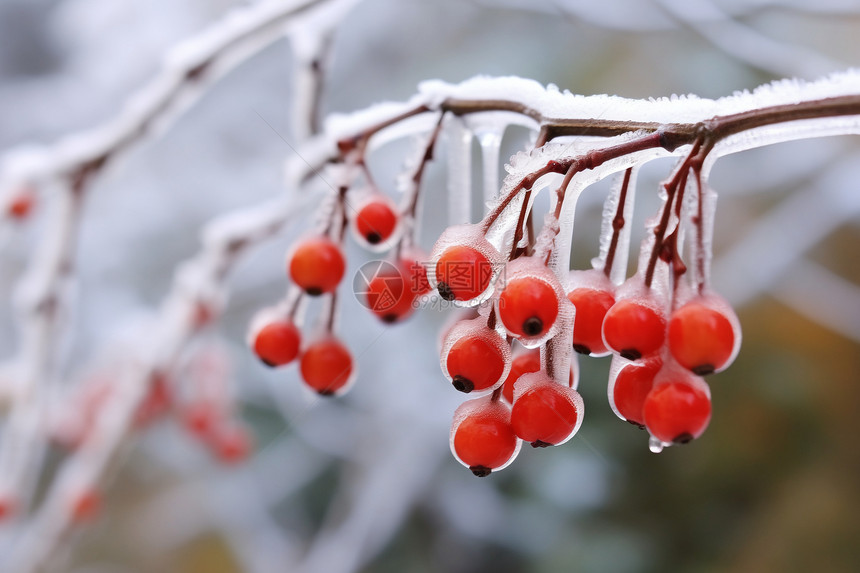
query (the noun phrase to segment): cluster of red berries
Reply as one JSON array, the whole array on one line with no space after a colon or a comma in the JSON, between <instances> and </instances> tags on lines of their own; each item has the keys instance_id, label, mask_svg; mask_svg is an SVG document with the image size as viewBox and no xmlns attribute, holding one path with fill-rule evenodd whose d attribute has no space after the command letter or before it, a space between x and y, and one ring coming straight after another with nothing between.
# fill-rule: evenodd
<instances>
[{"instance_id":1,"label":"cluster of red berries","mask_svg":"<svg viewBox=\"0 0 860 573\"><path fill-rule=\"evenodd\" d=\"M578 431L584 412L582 399L576 390L577 374L574 361L568 380L556 380L546 366L552 350L545 342L562 330L572 309L555 274L534 257L521 257L502 266L493 264L501 258L497 251L484 239L467 243L452 243L444 235L434 250L435 260L433 277L439 294L445 299L469 305L493 296L491 307L485 305L477 317L457 322L444 337L441 362L443 372L457 391L484 393L481 397L466 401L454 413L449 443L454 456L477 476L485 476L512 463L524 440L534 447L556 446L566 442ZM512 356L511 345L514 339L523 350ZM492 293L497 275L498 293ZM544 347L542 361L540 347Z\"/></svg>"},{"instance_id":2,"label":"cluster of red berries","mask_svg":"<svg viewBox=\"0 0 860 573\"><path fill-rule=\"evenodd\" d=\"M345 274L346 262L342 244L345 227L351 224L357 242L368 249L378 251L397 243L395 262L376 265L364 284L367 307L384 323L396 323L413 313L416 298L431 291L422 262L424 255L417 249L406 245L399 231L402 226L402 217L390 200L380 193L371 193L365 197L351 218L344 215L349 206L342 194L339 209L343 215L340 231L332 229L303 239L294 247L288 258L288 275L300 293L277 308L267 309L256 318L250 329L249 344L262 362L271 367L281 367L298 360L301 379L308 388L321 395L338 395L347 391L356 374L354 360L348 348L333 332L334 295ZM312 297L327 295L332 299L329 310L329 319L322 332L304 344L296 319L298 305L305 294Z\"/></svg>"},{"instance_id":3,"label":"cluster of red berries","mask_svg":"<svg viewBox=\"0 0 860 573\"><path fill-rule=\"evenodd\" d=\"M584 284L573 289L567 296L577 309L573 332L573 348L583 354L599 355L611 352L615 355L609 385L609 399L614 411L623 419L641 428L647 428L652 437L659 441L660 446L687 442L700 436L708 425L711 412L710 391L702 377L727 368L738 351L740 339L738 320L728 303L714 293L698 294L690 297L667 314L666 306L652 290L644 287L637 274L616 290L599 270L572 274Z\"/></svg>"},{"instance_id":4,"label":"cluster of red berries","mask_svg":"<svg viewBox=\"0 0 860 573\"><path fill-rule=\"evenodd\" d=\"M726 369L737 352L740 340L739 321L729 305L719 296L706 290L692 294L673 292L668 305L636 275L617 288L601 270L571 272L566 294L557 276L547 267L545 257L521 256L505 263L489 242L463 226L451 232L466 238L460 243L443 234L433 251L433 278L440 297L467 306L491 300L491 310L455 324L443 339L442 370L457 391L487 393L462 405L455 413L451 433L451 449L458 460L481 477L512 462L523 440L537 447L562 444L575 434L582 419L583 405L576 388L575 371L567 382L546 366L553 360L550 340L558 336L569 337L572 350L592 357L614 353L608 396L613 410L622 418L650 432L654 449L699 438L709 422L711 411L710 392L703 376ZM511 344L514 339L527 350L512 359Z\"/></svg>"},{"instance_id":5,"label":"cluster of red berries","mask_svg":"<svg viewBox=\"0 0 860 573\"><path fill-rule=\"evenodd\" d=\"M512 189L480 224L455 225L445 230L434 245L427 268L421 263L426 257L415 246L415 204L423 165L432 155L433 136L412 181L416 182L409 207L399 211L379 192L355 192L362 199L353 214L347 214L347 188L342 188L325 230L300 242L292 251L287 268L298 293L274 309L267 310L253 324L249 342L262 362L275 368L299 359L301 379L311 390L324 395L343 393L355 377L353 357L333 333L335 292L346 271L343 244L346 228L350 225L357 242L372 251L392 250L391 260L362 270L364 302L381 321L393 324L411 315L417 298L435 289L441 299L462 307L480 307L479 312L454 324L443 337L440 362L443 373L457 391L479 396L463 403L454 413L449 442L454 456L479 477L505 467L515 458L524 440L536 448L563 444L578 431L585 410L578 391L577 354L596 356L613 354L608 394L611 406L621 418L649 431L653 450L699 437L711 419L710 390L702 377L726 368L739 350L739 322L728 304L708 289L701 274L695 288L678 286L685 269L678 252L678 228L668 234L672 211L679 228L682 209L681 195L668 194L660 224L656 228L645 280L639 272L621 285L611 281L613 257L623 223L623 199L630 172L625 177L611 228L613 235L603 268L573 272L561 279L552 256L566 188L558 188L555 213L535 239L528 198L522 200L520 217L514 232L509 256L504 256L487 234L519 191L534 183L528 178ZM296 318L300 300L305 296L330 296L328 321L322 335L303 345ZM697 264L704 264L701 216L689 218L697 230ZM349 141L338 144L344 158L364 147ZM652 289L651 284L657 263L665 284ZM356 163L372 181L361 156ZM510 239L504 232L495 237L500 244ZM684 188L673 178L667 188ZM550 161L546 170L559 168ZM699 188L699 202L706 195Z\"/></svg>"}]
</instances>

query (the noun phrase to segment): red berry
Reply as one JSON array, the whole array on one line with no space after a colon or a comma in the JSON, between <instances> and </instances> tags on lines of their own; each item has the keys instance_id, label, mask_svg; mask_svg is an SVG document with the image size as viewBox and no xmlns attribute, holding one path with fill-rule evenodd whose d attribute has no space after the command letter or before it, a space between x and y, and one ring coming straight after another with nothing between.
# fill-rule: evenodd
<instances>
[{"instance_id":1,"label":"red berry","mask_svg":"<svg viewBox=\"0 0 860 573\"><path fill-rule=\"evenodd\" d=\"M17 504L14 497L9 494L2 494L0 497L0 524L14 516L17 512Z\"/></svg>"},{"instance_id":2,"label":"red berry","mask_svg":"<svg viewBox=\"0 0 860 573\"><path fill-rule=\"evenodd\" d=\"M168 379L162 373L156 373L152 377L148 391L145 397L139 405L135 415L134 422L135 427L140 428L144 427L166 412L170 408L172 400L172 393Z\"/></svg>"},{"instance_id":3,"label":"red berry","mask_svg":"<svg viewBox=\"0 0 860 573\"><path fill-rule=\"evenodd\" d=\"M581 287L573 290L566 296L575 307L576 311L573 329L573 349L582 354L603 355L608 351L602 336L602 326L606 313L615 303L615 299L612 293L602 290L585 287Z\"/></svg>"},{"instance_id":4,"label":"red berry","mask_svg":"<svg viewBox=\"0 0 860 573\"><path fill-rule=\"evenodd\" d=\"M577 392L571 388L562 385L545 376L535 375L521 380L520 384L525 383L525 388L518 388L511 414L511 424L517 436L535 447L544 447L563 443L574 434L582 407L582 401Z\"/></svg>"},{"instance_id":5,"label":"red berry","mask_svg":"<svg viewBox=\"0 0 860 573\"><path fill-rule=\"evenodd\" d=\"M519 442L510 424L510 409L499 401L492 401L485 399L467 401L455 412L450 441L452 451L457 459L477 476L484 477L508 464L518 452Z\"/></svg>"},{"instance_id":6,"label":"red berry","mask_svg":"<svg viewBox=\"0 0 860 573\"><path fill-rule=\"evenodd\" d=\"M504 349L505 343L495 332L487 328L464 329L452 329L448 336L448 340L455 340L444 357L444 370L455 388L462 392L481 391L491 388L500 382L505 373L508 357Z\"/></svg>"},{"instance_id":7,"label":"red berry","mask_svg":"<svg viewBox=\"0 0 860 573\"><path fill-rule=\"evenodd\" d=\"M732 324L724 314L700 302L689 302L673 312L669 324L668 342L670 351L680 365L699 375L710 374L727 366L734 352L735 336Z\"/></svg>"},{"instance_id":8,"label":"red berry","mask_svg":"<svg viewBox=\"0 0 860 573\"><path fill-rule=\"evenodd\" d=\"M19 220L26 219L32 211L35 203L35 194L33 190L29 188L23 188L15 195L7 206L7 214L12 218Z\"/></svg>"},{"instance_id":9,"label":"red berry","mask_svg":"<svg viewBox=\"0 0 860 573\"><path fill-rule=\"evenodd\" d=\"M310 344L301 355L300 364L301 376L306 385L321 395L332 395L344 392L353 378L353 359L347 347L334 337L329 335L319 339Z\"/></svg>"},{"instance_id":10,"label":"red berry","mask_svg":"<svg viewBox=\"0 0 860 573\"><path fill-rule=\"evenodd\" d=\"M392 236L398 222L398 215L386 199L372 199L361 207L355 219L355 226L358 234L371 245L382 243Z\"/></svg>"},{"instance_id":11,"label":"red berry","mask_svg":"<svg viewBox=\"0 0 860 573\"><path fill-rule=\"evenodd\" d=\"M223 412L212 402L208 400L204 400L191 403L185 406L183 412L182 419L185 426L193 435L204 440L209 438L223 416Z\"/></svg>"},{"instance_id":12,"label":"red berry","mask_svg":"<svg viewBox=\"0 0 860 573\"><path fill-rule=\"evenodd\" d=\"M368 282L366 295L368 306L374 314L384 322L393 323L403 319L412 313L414 296L410 291L401 270L387 264Z\"/></svg>"},{"instance_id":13,"label":"red berry","mask_svg":"<svg viewBox=\"0 0 860 573\"><path fill-rule=\"evenodd\" d=\"M268 321L257 333L253 340L254 351L262 362L271 367L283 366L291 362L298 356L301 337L300 332L290 319Z\"/></svg>"},{"instance_id":14,"label":"red berry","mask_svg":"<svg viewBox=\"0 0 860 573\"><path fill-rule=\"evenodd\" d=\"M502 395L508 403L513 403L514 389L514 384L522 375L540 371L541 367L539 350L533 349L522 353L512 359L510 371L503 385Z\"/></svg>"},{"instance_id":15,"label":"red berry","mask_svg":"<svg viewBox=\"0 0 860 573\"><path fill-rule=\"evenodd\" d=\"M625 299L616 302L606 314L602 328L603 337L607 346L615 352L630 360L635 360L654 353L662 347L665 337L666 322L663 316L650 305L630 299Z\"/></svg>"},{"instance_id":16,"label":"red berry","mask_svg":"<svg viewBox=\"0 0 860 573\"><path fill-rule=\"evenodd\" d=\"M506 285L500 296L498 304L499 315L506 328L513 336L534 338L542 336L547 333L554 323L559 311L559 300L554 287L538 277L526 276L510 280Z\"/></svg>"},{"instance_id":17,"label":"red berry","mask_svg":"<svg viewBox=\"0 0 860 573\"><path fill-rule=\"evenodd\" d=\"M415 297L426 294L432 290L427 275L427 269L424 263L429 256L416 250L412 251L403 255L398 262L403 276L408 280L408 289Z\"/></svg>"},{"instance_id":18,"label":"red berry","mask_svg":"<svg viewBox=\"0 0 860 573\"><path fill-rule=\"evenodd\" d=\"M654 379L662 365L662 360L655 358L646 361L641 364L628 364L619 371L611 388L610 398L614 410L621 418L641 428L645 428L645 422L643 409L645 401L654 384Z\"/></svg>"},{"instance_id":19,"label":"red berry","mask_svg":"<svg viewBox=\"0 0 860 573\"><path fill-rule=\"evenodd\" d=\"M296 247L292 254L289 265L289 272L293 282L303 289L307 294L315 296L325 293L333 292L343 277L345 270L345 259L341 248L338 244L327 237L316 237L305 240Z\"/></svg>"},{"instance_id":20,"label":"red berry","mask_svg":"<svg viewBox=\"0 0 860 573\"><path fill-rule=\"evenodd\" d=\"M643 408L646 427L653 436L666 443L686 443L700 436L707 426L711 416L711 399L704 390L686 382L672 381L656 385L647 396Z\"/></svg>"},{"instance_id":21,"label":"red berry","mask_svg":"<svg viewBox=\"0 0 860 573\"><path fill-rule=\"evenodd\" d=\"M444 300L452 300L465 301L473 299L485 292L489 286L493 275L493 267L487 257L478 250L468 246L456 245L446 249L439 258L436 264L435 271L438 292Z\"/></svg>"},{"instance_id":22,"label":"red berry","mask_svg":"<svg viewBox=\"0 0 860 573\"><path fill-rule=\"evenodd\" d=\"M82 523L91 521L97 517L101 510L102 504L101 496L98 491L91 489L83 489L75 494L71 500L70 507L71 518L74 523Z\"/></svg>"},{"instance_id":23,"label":"red berry","mask_svg":"<svg viewBox=\"0 0 860 573\"><path fill-rule=\"evenodd\" d=\"M231 423L217 429L214 433L210 442L210 446L218 458L223 462L229 464L236 464L248 458L253 446L253 441L250 433L245 426L237 423Z\"/></svg>"}]
</instances>

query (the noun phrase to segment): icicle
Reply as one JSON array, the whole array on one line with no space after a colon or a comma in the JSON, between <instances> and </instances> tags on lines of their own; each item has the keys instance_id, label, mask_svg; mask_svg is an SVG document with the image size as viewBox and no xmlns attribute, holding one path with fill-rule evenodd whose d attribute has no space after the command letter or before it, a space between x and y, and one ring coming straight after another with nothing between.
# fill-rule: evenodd
<instances>
[{"instance_id":1,"label":"icicle","mask_svg":"<svg viewBox=\"0 0 860 573\"><path fill-rule=\"evenodd\" d=\"M451 117L446 121L445 129L448 139L448 184L449 226L471 222L471 151L473 136L472 132L467 128L462 120L456 117Z\"/></svg>"},{"instance_id":2,"label":"icicle","mask_svg":"<svg viewBox=\"0 0 860 573\"><path fill-rule=\"evenodd\" d=\"M507 123L506 117L499 114L483 114L472 119L467 123L477 137L481 149L483 182L483 193L485 205L491 203L498 195L500 186L499 181L499 160L501 143Z\"/></svg>"}]
</instances>

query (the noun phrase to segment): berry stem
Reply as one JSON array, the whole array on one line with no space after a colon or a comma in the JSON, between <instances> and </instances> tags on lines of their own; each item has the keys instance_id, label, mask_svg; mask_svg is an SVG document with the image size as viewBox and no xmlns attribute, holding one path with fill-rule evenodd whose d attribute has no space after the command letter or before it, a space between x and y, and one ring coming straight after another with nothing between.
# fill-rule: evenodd
<instances>
[{"instance_id":1,"label":"berry stem","mask_svg":"<svg viewBox=\"0 0 860 573\"><path fill-rule=\"evenodd\" d=\"M702 145L701 140L697 140L688 154L680 163L668 180L663 183L666 194L666 198L661 210L662 212L660 220L654 231L654 239L646 271L645 280L645 287L649 289L652 283L657 260L664 246L664 239L670 220L673 203L680 184L686 186L687 174L694 157L699 153ZM706 149L710 151L710 145Z\"/></svg>"},{"instance_id":2,"label":"berry stem","mask_svg":"<svg viewBox=\"0 0 860 573\"><path fill-rule=\"evenodd\" d=\"M603 272L606 277L610 278L620 235L625 225L624 212L633 167L626 169L623 179L618 199L615 215L612 221L612 226L613 232L610 244L604 264Z\"/></svg>"},{"instance_id":3,"label":"berry stem","mask_svg":"<svg viewBox=\"0 0 860 573\"><path fill-rule=\"evenodd\" d=\"M444 112L439 114L435 127L430 136L425 147L424 154L411 178L413 185L409 201L406 207L402 213L413 220L413 233L415 228L414 221L416 214L422 180L426 164L433 159L434 149L440 133L445 115Z\"/></svg>"},{"instance_id":4,"label":"berry stem","mask_svg":"<svg viewBox=\"0 0 860 573\"><path fill-rule=\"evenodd\" d=\"M697 210L694 223L696 227L696 252L695 257L696 265L694 278L696 281L698 293L702 294L707 286L706 259L704 237L705 228L704 223L704 203L706 196L702 179L701 167L697 165L693 168L693 172L696 183L697 191Z\"/></svg>"},{"instance_id":5,"label":"berry stem","mask_svg":"<svg viewBox=\"0 0 860 573\"><path fill-rule=\"evenodd\" d=\"M531 188L525 192L517 224L515 228L511 250L509 256L509 260L513 260L526 250L518 252L518 245L522 238L523 237L524 225L526 219L527 211L529 214L528 221L530 229L529 230L531 236L529 240L531 242L533 235L533 229L531 226L531 215L529 207L529 203L531 195Z\"/></svg>"},{"instance_id":6,"label":"berry stem","mask_svg":"<svg viewBox=\"0 0 860 573\"><path fill-rule=\"evenodd\" d=\"M499 385L499 387L495 389L491 395L490 400L493 403L497 402L501 399L503 387Z\"/></svg>"},{"instance_id":7,"label":"berry stem","mask_svg":"<svg viewBox=\"0 0 860 573\"><path fill-rule=\"evenodd\" d=\"M337 298L337 292L335 291L330 294L326 324L326 332L329 334L333 334L334 330L334 324L336 313L338 299Z\"/></svg>"}]
</instances>

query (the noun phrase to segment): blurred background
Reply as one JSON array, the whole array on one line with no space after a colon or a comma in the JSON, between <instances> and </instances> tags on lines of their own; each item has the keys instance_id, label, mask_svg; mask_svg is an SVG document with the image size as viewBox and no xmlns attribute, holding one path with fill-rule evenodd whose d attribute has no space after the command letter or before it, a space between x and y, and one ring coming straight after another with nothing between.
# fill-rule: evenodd
<instances>
[{"instance_id":1,"label":"blurred background","mask_svg":"<svg viewBox=\"0 0 860 573\"><path fill-rule=\"evenodd\" d=\"M275 371L261 367L244 345L251 315L284 295L284 252L307 227L298 223L245 256L230 281L231 298L223 316L194 344L224 357L241 414L256 434L256 451L246 463L231 467L217 462L170 416L139 434L110 479L101 518L69 536L48 570L82 573L214 573L284 571L457 572L860 571L860 297L860 144L846 137L782 144L721 159L710 181L720 198L716 221L714 286L736 306L744 330L743 344L735 365L710 379L714 414L708 431L692 444L652 455L645 434L614 417L605 397L609 359L581 359L581 389L588 413L578 436L563 447L523 451L510 468L477 480L452 458L447 444L451 415L460 400L439 371L437 338L452 313L427 308L399 326L381 324L343 287L339 332L357 355L360 377L348 396L330 401L307 398L294 367ZM857 64L860 3L853 1L694 0L690 1L363 0L337 28L322 105L324 113L356 111L380 100L406 100L426 78L457 82L478 74L522 76L584 94L607 93L639 98L687 93L715 98L791 75L810 80ZM135 147L105 171L87 198L77 251L78 281L66 359L69 382L111 353L131 350L170 286L176 266L200 250L200 227L215 216L283 194L282 166L293 151L291 135L292 60L290 43L281 40L264 49L219 82L166 132ZM26 143L46 143L114 117L125 99L158 70L165 51L247 2L219 0L0 0L0 152ZM0 270L0 357L12 356L17 344L10 302L13 289L33 250L38 227L3 228ZM597 252L604 185L585 193L577 213L573 268L586 268ZM443 152L425 180L423 247L429 250L445 223ZM371 164L382 188L393 194L408 142L384 146ZM643 218L657 207L657 186L671 165L656 161L639 176L637 216ZM511 129L503 143L503 159L524 146L523 130ZM350 274L373 255L349 244ZM61 452L50 452L44 476L64 459Z\"/></svg>"}]
</instances>

